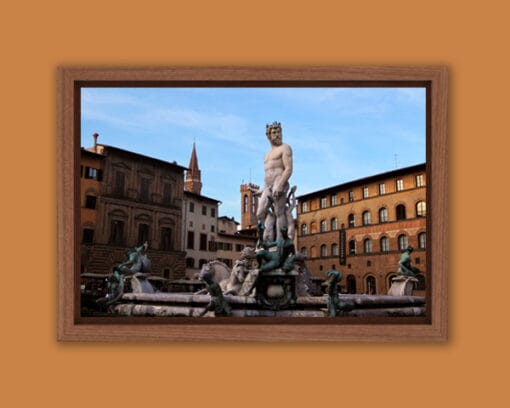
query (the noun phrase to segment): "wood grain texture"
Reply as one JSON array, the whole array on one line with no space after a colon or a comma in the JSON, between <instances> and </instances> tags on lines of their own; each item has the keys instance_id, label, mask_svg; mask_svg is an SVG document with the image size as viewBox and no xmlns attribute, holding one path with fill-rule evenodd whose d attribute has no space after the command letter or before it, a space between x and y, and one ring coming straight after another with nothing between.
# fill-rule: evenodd
<instances>
[{"instance_id":1,"label":"wood grain texture","mask_svg":"<svg viewBox=\"0 0 510 408\"><path fill-rule=\"evenodd\" d=\"M61 341L133 341L282 342L355 341L402 342L446 341L448 318L447 312L448 224L447 201L448 184L447 123L447 98L448 76L446 67L369 67L343 66L338 67L61 67L58 71L58 108L57 241L58 301L57 338ZM86 324L79 316L79 243L77 237L79 218L77 170L79 166L80 149L79 120L79 86L261 86L262 84L272 86L426 86L428 91L427 133L428 213L428 263L431 273L427 297L428 319L420 321L391 319L373 322L336 319L332 324L297 324L288 319L277 324L245 324L241 323L227 324L194 324L192 318L177 324L158 324L149 318L129 324L111 324L109 319L103 324Z\"/></svg>"}]
</instances>

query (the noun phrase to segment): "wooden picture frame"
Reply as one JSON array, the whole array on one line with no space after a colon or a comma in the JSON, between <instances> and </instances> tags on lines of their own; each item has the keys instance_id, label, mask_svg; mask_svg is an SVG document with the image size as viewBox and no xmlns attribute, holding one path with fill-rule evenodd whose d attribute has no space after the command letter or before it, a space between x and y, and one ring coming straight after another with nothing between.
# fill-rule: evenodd
<instances>
[{"instance_id":1,"label":"wooden picture frame","mask_svg":"<svg viewBox=\"0 0 510 408\"><path fill-rule=\"evenodd\" d=\"M446 67L304 67L300 68L250 67L152 67L148 68L120 67L59 67L58 72L58 162L57 189L58 323L57 336L60 341L213 341L271 342L350 341L404 342L443 341L447 340L447 269L448 263L447 164L447 98L448 76ZM78 176L80 157L80 88L84 86L124 86L128 87L169 86L204 86L285 86L296 87L319 86L374 87L399 86L424 86L427 90L427 176L429 181L427 189L428 216L427 225L428 244L427 253L427 265L431 272L427 299L427 317L423 319L410 318L400 319L319 319L322 321L295 318L266 320L215 319L175 318L171 321L148 318L121 320L110 318L90 320L79 318L79 261L80 247L78 237L79 213L79 187Z\"/></svg>"}]
</instances>

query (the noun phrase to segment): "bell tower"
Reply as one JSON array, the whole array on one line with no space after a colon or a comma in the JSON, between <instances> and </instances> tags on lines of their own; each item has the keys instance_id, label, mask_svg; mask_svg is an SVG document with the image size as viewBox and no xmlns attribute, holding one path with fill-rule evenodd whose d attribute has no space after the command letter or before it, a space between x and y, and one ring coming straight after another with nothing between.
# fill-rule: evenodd
<instances>
[{"instance_id":1,"label":"bell tower","mask_svg":"<svg viewBox=\"0 0 510 408\"><path fill-rule=\"evenodd\" d=\"M251 183L246 184L242 184L240 187L241 199L241 229L244 230L251 229L255 228L257 224L257 220L256 215L258 207L258 196L259 186Z\"/></svg>"},{"instance_id":2,"label":"bell tower","mask_svg":"<svg viewBox=\"0 0 510 408\"><path fill-rule=\"evenodd\" d=\"M193 143L193 147L189 164L185 179L185 191L186 191L200 195L202 186L201 179L201 172L198 166L198 161L196 152L195 143Z\"/></svg>"}]
</instances>

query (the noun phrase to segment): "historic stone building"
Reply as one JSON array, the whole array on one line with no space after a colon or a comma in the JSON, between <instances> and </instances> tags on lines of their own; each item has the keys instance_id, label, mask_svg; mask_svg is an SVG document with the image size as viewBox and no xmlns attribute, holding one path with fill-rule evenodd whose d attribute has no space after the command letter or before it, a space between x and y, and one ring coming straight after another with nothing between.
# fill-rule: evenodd
<instances>
[{"instance_id":1,"label":"historic stone building","mask_svg":"<svg viewBox=\"0 0 510 408\"><path fill-rule=\"evenodd\" d=\"M183 247L186 252L186 277L193 278L200 270L203 264L216 259L217 219L219 200L215 199L191 192L185 190L184 195L184 204L183 227L185 233L183 237Z\"/></svg>"},{"instance_id":2,"label":"historic stone building","mask_svg":"<svg viewBox=\"0 0 510 408\"><path fill-rule=\"evenodd\" d=\"M414 166L400 169L349 182L307 194L298 197L298 229L297 249L307 256L306 265L315 277L324 277L326 271L330 269L342 270L344 278L341 283L343 291L349 293L386 294L390 286L390 280L396 273L401 252L411 245L414 249L412 255L413 265L419 268L424 273L419 275L420 283L417 293L423 293L429 274L426 263L426 164Z\"/></svg>"},{"instance_id":3,"label":"historic stone building","mask_svg":"<svg viewBox=\"0 0 510 408\"><path fill-rule=\"evenodd\" d=\"M98 144L97 139L98 135L94 134L94 147L81 150L81 191L80 195L81 207L81 272L92 274L107 274L112 272L113 266L126 260L126 248L138 246L147 241L149 245L149 256L152 262L152 274L170 280L185 277L185 254L182 247L182 223L184 182L183 177L185 168L176 164L124 150L116 147Z\"/></svg>"},{"instance_id":4,"label":"historic stone building","mask_svg":"<svg viewBox=\"0 0 510 408\"><path fill-rule=\"evenodd\" d=\"M81 242L84 244L92 244L94 241L97 223L97 202L101 192L101 186L103 171L102 169L104 156L88 150L82 149L81 152L80 181L81 192L80 197L81 219ZM82 262L82 268L84 267Z\"/></svg>"},{"instance_id":5,"label":"historic stone building","mask_svg":"<svg viewBox=\"0 0 510 408\"><path fill-rule=\"evenodd\" d=\"M236 260L240 258L241 252L245 247L250 247L254 248L256 243L257 238L256 235L247 233L244 231L238 231L239 224L233 217L231 218L223 216L218 218L218 235L216 244L217 252L217 259L232 268Z\"/></svg>"},{"instance_id":6,"label":"historic stone building","mask_svg":"<svg viewBox=\"0 0 510 408\"><path fill-rule=\"evenodd\" d=\"M186 252L186 278L194 278L200 270L203 264L212 260L216 259L216 247L218 208L221 201L201 195L202 184L201 179L201 172L199 168L195 144L193 144L189 165L186 174L185 183L183 215L183 237L182 246Z\"/></svg>"}]
</instances>

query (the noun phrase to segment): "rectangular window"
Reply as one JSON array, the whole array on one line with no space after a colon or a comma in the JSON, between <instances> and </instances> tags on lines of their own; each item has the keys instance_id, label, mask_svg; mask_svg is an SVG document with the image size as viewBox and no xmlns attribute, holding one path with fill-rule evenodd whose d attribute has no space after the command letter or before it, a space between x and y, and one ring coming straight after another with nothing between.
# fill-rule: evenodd
<instances>
[{"instance_id":1,"label":"rectangular window","mask_svg":"<svg viewBox=\"0 0 510 408\"><path fill-rule=\"evenodd\" d=\"M404 188L404 184L403 179L398 179L396 182L396 190L398 191L402 191Z\"/></svg>"},{"instance_id":2,"label":"rectangular window","mask_svg":"<svg viewBox=\"0 0 510 408\"><path fill-rule=\"evenodd\" d=\"M243 250L244 249L244 245L240 244L236 244L235 248L236 252L239 252Z\"/></svg>"},{"instance_id":3,"label":"rectangular window","mask_svg":"<svg viewBox=\"0 0 510 408\"><path fill-rule=\"evenodd\" d=\"M206 206L202 206L202 215L207 215L207 208Z\"/></svg>"},{"instance_id":4,"label":"rectangular window","mask_svg":"<svg viewBox=\"0 0 510 408\"><path fill-rule=\"evenodd\" d=\"M141 179L140 190L140 200L145 201L149 201L149 195L150 179L142 177Z\"/></svg>"},{"instance_id":5,"label":"rectangular window","mask_svg":"<svg viewBox=\"0 0 510 408\"><path fill-rule=\"evenodd\" d=\"M191 202L189 204L189 212L192 213L194 212L194 204L195 203Z\"/></svg>"},{"instance_id":6,"label":"rectangular window","mask_svg":"<svg viewBox=\"0 0 510 408\"><path fill-rule=\"evenodd\" d=\"M172 229L168 227L162 227L161 230L161 236L160 249L163 250L167 250L167 251L172 249Z\"/></svg>"},{"instance_id":7,"label":"rectangular window","mask_svg":"<svg viewBox=\"0 0 510 408\"><path fill-rule=\"evenodd\" d=\"M211 229L210 227L212 233L216 232L215 231L215 226L213 225L211 225Z\"/></svg>"},{"instance_id":8,"label":"rectangular window","mask_svg":"<svg viewBox=\"0 0 510 408\"><path fill-rule=\"evenodd\" d=\"M110 239L110 243L116 245L123 245L124 243L124 222L119 220L113 220L111 223Z\"/></svg>"},{"instance_id":9,"label":"rectangular window","mask_svg":"<svg viewBox=\"0 0 510 408\"><path fill-rule=\"evenodd\" d=\"M85 167L85 178L88 179L93 179L98 180L99 178L99 169L98 169L91 167L87 167L89 166Z\"/></svg>"},{"instance_id":10,"label":"rectangular window","mask_svg":"<svg viewBox=\"0 0 510 408\"><path fill-rule=\"evenodd\" d=\"M89 228L85 228L83 229L82 242L85 243L93 243L94 235L94 230Z\"/></svg>"},{"instance_id":11,"label":"rectangular window","mask_svg":"<svg viewBox=\"0 0 510 408\"><path fill-rule=\"evenodd\" d=\"M187 249L194 249L194 232L192 231L188 231L187 238Z\"/></svg>"},{"instance_id":12,"label":"rectangular window","mask_svg":"<svg viewBox=\"0 0 510 408\"><path fill-rule=\"evenodd\" d=\"M199 247L200 251L206 251L207 249L207 234L200 234L200 245Z\"/></svg>"},{"instance_id":13,"label":"rectangular window","mask_svg":"<svg viewBox=\"0 0 510 408\"><path fill-rule=\"evenodd\" d=\"M326 208L327 206L327 199L326 197L322 197L320 200L320 208Z\"/></svg>"},{"instance_id":14,"label":"rectangular window","mask_svg":"<svg viewBox=\"0 0 510 408\"><path fill-rule=\"evenodd\" d=\"M217 249L217 243L214 241L209 241L208 244L208 250L212 252L216 251Z\"/></svg>"},{"instance_id":15,"label":"rectangular window","mask_svg":"<svg viewBox=\"0 0 510 408\"><path fill-rule=\"evenodd\" d=\"M416 187L422 187L426 184L424 184L424 179L423 174L420 174L416 176Z\"/></svg>"},{"instance_id":16,"label":"rectangular window","mask_svg":"<svg viewBox=\"0 0 510 408\"><path fill-rule=\"evenodd\" d=\"M364 187L363 190L363 198L365 199L369 197L369 191L368 187Z\"/></svg>"},{"instance_id":17,"label":"rectangular window","mask_svg":"<svg viewBox=\"0 0 510 408\"><path fill-rule=\"evenodd\" d=\"M306 213L308 210L308 203L306 202L302 202L301 205L301 211L302 213Z\"/></svg>"},{"instance_id":18,"label":"rectangular window","mask_svg":"<svg viewBox=\"0 0 510 408\"><path fill-rule=\"evenodd\" d=\"M122 196L124 195L125 185L125 174L121 172L116 172L115 175L115 182L114 193L118 195Z\"/></svg>"},{"instance_id":19,"label":"rectangular window","mask_svg":"<svg viewBox=\"0 0 510 408\"><path fill-rule=\"evenodd\" d=\"M149 241L150 235L150 229L149 225L140 223L138 227L138 245L140 245L147 241Z\"/></svg>"},{"instance_id":20,"label":"rectangular window","mask_svg":"<svg viewBox=\"0 0 510 408\"><path fill-rule=\"evenodd\" d=\"M353 191L349 191L348 198L349 196L349 200L350 202L354 201L354 193Z\"/></svg>"},{"instance_id":21,"label":"rectangular window","mask_svg":"<svg viewBox=\"0 0 510 408\"><path fill-rule=\"evenodd\" d=\"M172 204L172 185L169 183L164 183L163 192L163 203L170 205Z\"/></svg>"},{"instance_id":22,"label":"rectangular window","mask_svg":"<svg viewBox=\"0 0 510 408\"><path fill-rule=\"evenodd\" d=\"M88 195L87 194L85 204L85 208L94 209L96 208L97 197L96 196Z\"/></svg>"},{"instance_id":23,"label":"rectangular window","mask_svg":"<svg viewBox=\"0 0 510 408\"><path fill-rule=\"evenodd\" d=\"M217 249L227 251L232 251L233 248L232 243L221 242L217 242Z\"/></svg>"},{"instance_id":24,"label":"rectangular window","mask_svg":"<svg viewBox=\"0 0 510 408\"><path fill-rule=\"evenodd\" d=\"M384 183L380 183L379 186L379 193L380 195L384 195L385 193L385 185Z\"/></svg>"},{"instance_id":25,"label":"rectangular window","mask_svg":"<svg viewBox=\"0 0 510 408\"><path fill-rule=\"evenodd\" d=\"M212 217L216 217L216 210L215 208L211 208L210 211L211 218Z\"/></svg>"},{"instance_id":26,"label":"rectangular window","mask_svg":"<svg viewBox=\"0 0 510 408\"><path fill-rule=\"evenodd\" d=\"M332 195L330 200L331 204L331 206L333 206L337 204L337 195Z\"/></svg>"}]
</instances>

